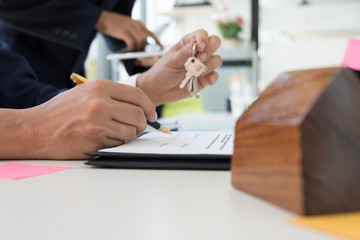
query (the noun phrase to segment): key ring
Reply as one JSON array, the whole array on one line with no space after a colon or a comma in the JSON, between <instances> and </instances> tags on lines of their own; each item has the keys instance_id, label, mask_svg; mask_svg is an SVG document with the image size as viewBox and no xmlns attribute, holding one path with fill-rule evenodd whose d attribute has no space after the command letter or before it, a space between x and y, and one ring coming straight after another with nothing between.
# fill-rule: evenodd
<instances>
[{"instance_id":1,"label":"key ring","mask_svg":"<svg viewBox=\"0 0 360 240\"><path fill-rule=\"evenodd\" d=\"M192 49L192 58L195 58L196 48L197 44L196 40L195 42Z\"/></svg>"}]
</instances>

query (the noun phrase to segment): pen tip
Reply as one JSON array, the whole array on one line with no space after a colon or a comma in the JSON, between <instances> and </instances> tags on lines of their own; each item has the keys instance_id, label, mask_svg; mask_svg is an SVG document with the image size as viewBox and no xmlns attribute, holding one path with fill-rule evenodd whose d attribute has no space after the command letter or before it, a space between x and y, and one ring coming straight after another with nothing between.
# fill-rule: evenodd
<instances>
[{"instance_id":1,"label":"pen tip","mask_svg":"<svg viewBox=\"0 0 360 240\"><path fill-rule=\"evenodd\" d=\"M169 129L164 126L162 126L161 130L163 133L172 135L171 131Z\"/></svg>"}]
</instances>

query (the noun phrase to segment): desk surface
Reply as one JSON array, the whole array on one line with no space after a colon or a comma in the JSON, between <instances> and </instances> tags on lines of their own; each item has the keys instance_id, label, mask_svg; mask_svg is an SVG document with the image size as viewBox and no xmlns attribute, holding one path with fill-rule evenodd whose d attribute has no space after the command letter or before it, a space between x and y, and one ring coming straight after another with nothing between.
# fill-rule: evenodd
<instances>
[{"instance_id":1,"label":"desk surface","mask_svg":"<svg viewBox=\"0 0 360 240\"><path fill-rule=\"evenodd\" d=\"M19 180L0 180L0 239L8 240L71 239L98 239L167 240L204 239L208 240L271 239L338 239L331 235L288 223L295 215L261 200L237 190L230 185L230 171L192 171L104 169L94 168L84 165L82 161L14 161L28 164L70 166L75 168L70 170ZM7 162L1 160L0 165Z\"/></svg>"}]
</instances>

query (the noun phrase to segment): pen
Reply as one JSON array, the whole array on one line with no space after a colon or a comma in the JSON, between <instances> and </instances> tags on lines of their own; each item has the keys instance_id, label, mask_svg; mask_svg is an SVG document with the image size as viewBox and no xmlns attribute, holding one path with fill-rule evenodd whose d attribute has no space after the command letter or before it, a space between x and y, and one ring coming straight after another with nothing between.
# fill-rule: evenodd
<instances>
[{"instance_id":1,"label":"pen","mask_svg":"<svg viewBox=\"0 0 360 240\"><path fill-rule=\"evenodd\" d=\"M170 130L169 129L158 122L157 121L153 122L147 121L147 124L152 127L159 131L160 131L167 134L172 134ZM70 78L73 82L77 84L81 84L86 82L89 80L84 77L76 73L72 73L70 77Z\"/></svg>"},{"instance_id":2,"label":"pen","mask_svg":"<svg viewBox=\"0 0 360 240\"><path fill-rule=\"evenodd\" d=\"M157 121L153 122L147 121L147 124L157 130L167 134L172 134L170 130L169 129L158 122Z\"/></svg>"}]
</instances>

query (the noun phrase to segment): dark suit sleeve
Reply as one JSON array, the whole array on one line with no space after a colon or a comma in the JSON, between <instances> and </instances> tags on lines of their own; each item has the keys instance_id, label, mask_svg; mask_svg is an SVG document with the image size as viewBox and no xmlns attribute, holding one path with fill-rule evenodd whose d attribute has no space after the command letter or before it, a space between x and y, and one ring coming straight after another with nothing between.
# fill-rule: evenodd
<instances>
[{"instance_id":1,"label":"dark suit sleeve","mask_svg":"<svg viewBox=\"0 0 360 240\"><path fill-rule=\"evenodd\" d=\"M68 1L46 0L0 0L0 20L4 23L22 32L57 43L61 45L65 45L72 48L81 50L89 45L95 31L94 27L101 13L101 9L93 3L89 1Z\"/></svg>"},{"instance_id":2,"label":"dark suit sleeve","mask_svg":"<svg viewBox=\"0 0 360 240\"><path fill-rule=\"evenodd\" d=\"M59 89L55 87L38 82L37 78L27 62L23 57L10 51L8 47L4 43L0 41L0 108L13 108L18 109L32 107L40 104L48 100L66 89Z\"/></svg>"}]
</instances>

